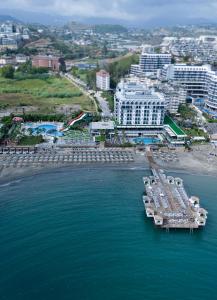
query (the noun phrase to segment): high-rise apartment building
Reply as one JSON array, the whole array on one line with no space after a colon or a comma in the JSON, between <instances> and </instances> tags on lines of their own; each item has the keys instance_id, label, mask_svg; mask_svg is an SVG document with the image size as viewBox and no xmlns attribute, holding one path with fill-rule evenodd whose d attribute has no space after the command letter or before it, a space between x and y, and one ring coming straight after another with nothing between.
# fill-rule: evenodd
<instances>
[{"instance_id":1,"label":"high-rise apartment building","mask_svg":"<svg viewBox=\"0 0 217 300\"><path fill-rule=\"evenodd\" d=\"M199 66L195 65L177 64L172 64L168 65L165 65L162 70L162 74L161 79L162 79L175 82L185 87L189 95L196 97L202 97L207 94L207 74L211 71L211 67L208 65L203 65Z\"/></svg>"},{"instance_id":2,"label":"high-rise apartment building","mask_svg":"<svg viewBox=\"0 0 217 300\"><path fill-rule=\"evenodd\" d=\"M145 53L143 52L140 57L140 68L143 73L157 73L157 70L161 70L164 66L165 65L171 64L171 54Z\"/></svg>"},{"instance_id":3,"label":"high-rise apartment building","mask_svg":"<svg viewBox=\"0 0 217 300\"><path fill-rule=\"evenodd\" d=\"M96 73L96 87L101 90L107 91L110 90L110 74L104 70L100 70L100 71Z\"/></svg>"}]
</instances>

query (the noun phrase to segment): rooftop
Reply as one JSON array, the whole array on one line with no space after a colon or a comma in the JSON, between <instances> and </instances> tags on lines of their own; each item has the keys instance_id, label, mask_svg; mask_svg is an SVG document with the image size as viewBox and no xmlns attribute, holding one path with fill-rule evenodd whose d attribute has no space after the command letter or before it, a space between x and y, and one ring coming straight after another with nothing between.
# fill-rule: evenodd
<instances>
[{"instance_id":1,"label":"rooftop","mask_svg":"<svg viewBox=\"0 0 217 300\"><path fill-rule=\"evenodd\" d=\"M92 122L90 125L90 129L93 130L114 130L114 122L112 121L109 121L105 122Z\"/></svg>"},{"instance_id":2,"label":"rooftop","mask_svg":"<svg viewBox=\"0 0 217 300\"><path fill-rule=\"evenodd\" d=\"M97 72L97 75L102 76L109 76L110 75L107 71L103 70L99 70L101 71Z\"/></svg>"},{"instance_id":3,"label":"rooftop","mask_svg":"<svg viewBox=\"0 0 217 300\"><path fill-rule=\"evenodd\" d=\"M174 133L178 136L186 136L185 132L167 115L166 115L164 120L164 124L169 126Z\"/></svg>"}]
</instances>

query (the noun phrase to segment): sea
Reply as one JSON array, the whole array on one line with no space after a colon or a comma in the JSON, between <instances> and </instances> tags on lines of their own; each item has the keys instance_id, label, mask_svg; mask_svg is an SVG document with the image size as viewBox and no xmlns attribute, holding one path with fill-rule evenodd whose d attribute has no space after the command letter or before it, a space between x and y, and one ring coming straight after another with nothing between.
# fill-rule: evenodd
<instances>
[{"instance_id":1,"label":"sea","mask_svg":"<svg viewBox=\"0 0 217 300\"><path fill-rule=\"evenodd\" d=\"M172 173L172 175L183 177L188 194L200 196L201 203L209 212L206 228L192 232L188 230L164 230L156 228L150 219L145 217L142 195L144 191L142 177L149 174L149 170L124 167L101 167L69 168L50 171L22 178L0 185L0 300L118 300L156 300L200 300L217 299L217 177L189 174Z\"/></svg>"}]
</instances>

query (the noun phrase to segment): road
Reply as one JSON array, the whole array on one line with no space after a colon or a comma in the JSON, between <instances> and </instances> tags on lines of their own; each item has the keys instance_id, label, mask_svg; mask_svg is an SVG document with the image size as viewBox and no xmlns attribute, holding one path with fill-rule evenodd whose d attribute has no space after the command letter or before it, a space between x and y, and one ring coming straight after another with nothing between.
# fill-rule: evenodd
<instances>
[{"instance_id":1,"label":"road","mask_svg":"<svg viewBox=\"0 0 217 300\"><path fill-rule=\"evenodd\" d=\"M81 92L92 100L94 104L97 114L98 112L98 107L97 103L95 99L90 93L89 91L85 90L86 84L82 81L76 78L72 75L68 73L64 74L62 74L60 75L64 77L68 80L74 84L72 85L74 85L79 89L80 89Z\"/></svg>"},{"instance_id":2,"label":"road","mask_svg":"<svg viewBox=\"0 0 217 300\"><path fill-rule=\"evenodd\" d=\"M95 96L98 101L99 104L102 111L102 117L109 118L113 115L112 114L109 107L108 102L101 96L101 92L96 92Z\"/></svg>"},{"instance_id":3,"label":"road","mask_svg":"<svg viewBox=\"0 0 217 300\"><path fill-rule=\"evenodd\" d=\"M64 76L69 80L77 87L88 97L93 101L97 112L98 112L98 107L97 103L95 99L90 93L90 91L87 91L85 88L87 87L86 83L79 79L74 77L72 74L68 73L67 72ZM94 96L95 96L97 100L102 111L102 117L108 118L112 117L112 113L111 112L107 101L101 96L101 92L96 92Z\"/></svg>"}]
</instances>

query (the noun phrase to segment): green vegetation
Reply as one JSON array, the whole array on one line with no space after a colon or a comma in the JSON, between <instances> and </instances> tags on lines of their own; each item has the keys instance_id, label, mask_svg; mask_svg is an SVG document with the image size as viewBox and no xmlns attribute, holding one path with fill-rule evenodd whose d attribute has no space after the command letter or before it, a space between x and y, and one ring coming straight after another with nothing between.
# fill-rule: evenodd
<instances>
[{"instance_id":1,"label":"green vegetation","mask_svg":"<svg viewBox=\"0 0 217 300\"><path fill-rule=\"evenodd\" d=\"M96 142L105 142L106 140L106 139L105 135L102 135L98 136L95 138Z\"/></svg>"},{"instance_id":2,"label":"green vegetation","mask_svg":"<svg viewBox=\"0 0 217 300\"><path fill-rule=\"evenodd\" d=\"M139 61L139 56L135 54L134 55L127 57L124 58L118 61L108 65L107 69L111 76L111 88L115 88L120 79L129 73L130 68L132 64L137 64Z\"/></svg>"},{"instance_id":3,"label":"green vegetation","mask_svg":"<svg viewBox=\"0 0 217 300\"><path fill-rule=\"evenodd\" d=\"M29 145L34 145L42 143L44 141L42 135L37 136L33 136L29 135L31 136L24 136L19 140L18 144L21 145L27 145L31 146Z\"/></svg>"},{"instance_id":4,"label":"green vegetation","mask_svg":"<svg viewBox=\"0 0 217 300\"><path fill-rule=\"evenodd\" d=\"M84 127L88 126L90 122L92 122L94 117L93 116L92 114L86 114L86 115L83 119L78 121L72 126L71 125L71 129L76 130L84 130ZM72 115L72 119L76 118L81 112L80 110L80 112L76 112L73 114Z\"/></svg>"},{"instance_id":5,"label":"green vegetation","mask_svg":"<svg viewBox=\"0 0 217 300\"><path fill-rule=\"evenodd\" d=\"M196 113L190 106L186 104L183 104L179 106L178 113L182 116L180 117L184 120L189 120L194 121L195 117L196 117Z\"/></svg>"},{"instance_id":6,"label":"green vegetation","mask_svg":"<svg viewBox=\"0 0 217 300\"><path fill-rule=\"evenodd\" d=\"M74 76L80 79L86 83L90 89L96 90L96 72L100 69L88 70L81 70L76 67L74 67L73 66L72 71L73 76Z\"/></svg>"},{"instance_id":7,"label":"green vegetation","mask_svg":"<svg viewBox=\"0 0 217 300\"><path fill-rule=\"evenodd\" d=\"M74 86L67 80L59 77L49 76L42 74L24 76L23 78L20 74L16 74L16 79L6 79L0 76L0 102L2 107L6 105L7 108L24 106L26 111L28 106L31 107L32 111L37 114L50 114L63 110L64 112L64 107L68 107L73 109L73 106L79 106L82 110L87 111L94 111L94 105L90 99L82 94L78 88Z\"/></svg>"},{"instance_id":8,"label":"green vegetation","mask_svg":"<svg viewBox=\"0 0 217 300\"><path fill-rule=\"evenodd\" d=\"M191 56L185 56L182 58L183 62L184 63L189 63L191 59Z\"/></svg>"},{"instance_id":9,"label":"green vegetation","mask_svg":"<svg viewBox=\"0 0 217 300\"><path fill-rule=\"evenodd\" d=\"M21 126L20 124L13 123L12 118L12 116L8 116L10 117L4 117L2 121L3 125L0 129L0 138L1 140L5 140L6 139L15 141L20 134L20 130Z\"/></svg>"},{"instance_id":10,"label":"green vegetation","mask_svg":"<svg viewBox=\"0 0 217 300\"><path fill-rule=\"evenodd\" d=\"M212 118L209 114L205 113L203 113L203 116L206 118L207 122L212 123L217 123L217 119Z\"/></svg>"},{"instance_id":11,"label":"green vegetation","mask_svg":"<svg viewBox=\"0 0 217 300\"><path fill-rule=\"evenodd\" d=\"M34 113L36 114L27 114L17 115L15 116L23 118L24 122L36 122L40 121L49 122L62 122L66 121L66 116L63 114L48 114L50 115L42 114L38 114ZM5 118L7 118L6 116ZM4 121L4 118L3 119Z\"/></svg>"},{"instance_id":12,"label":"green vegetation","mask_svg":"<svg viewBox=\"0 0 217 300\"><path fill-rule=\"evenodd\" d=\"M127 73L128 75L131 65L131 64L135 64L139 62L139 56L135 54L130 56L124 57L118 61L109 64L104 68L110 73L111 77L111 88L115 88L117 84L123 76L124 77ZM93 70L78 70L80 69L74 67L72 70L72 74L77 77L86 82L89 87L90 88L96 90L96 72L100 69L98 68L97 68Z\"/></svg>"},{"instance_id":13,"label":"green vegetation","mask_svg":"<svg viewBox=\"0 0 217 300\"><path fill-rule=\"evenodd\" d=\"M27 62L20 65L17 70L17 73L28 74L44 74L48 73L49 69L44 67L33 67L31 61L27 61Z\"/></svg>"},{"instance_id":14,"label":"green vegetation","mask_svg":"<svg viewBox=\"0 0 217 300\"><path fill-rule=\"evenodd\" d=\"M95 29L96 33L104 34L107 33L126 33L128 32L127 28L123 27L125 26L117 25L107 24L103 24L101 25L95 25Z\"/></svg>"},{"instance_id":15,"label":"green vegetation","mask_svg":"<svg viewBox=\"0 0 217 300\"><path fill-rule=\"evenodd\" d=\"M67 138L73 139L85 141L88 141L92 139L91 135L90 135L88 130L84 128L78 130L74 130L76 129L70 130L66 132L65 133L64 139L69 139Z\"/></svg>"},{"instance_id":16,"label":"green vegetation","mask_svg":"<svg viewBox=\"0 0 217 300\"><path fill-rule=\"evenodd\" d=\"M110 110L113 112L114 110L114 93L111 91L106 91L102 92L102 97L106 99L109 105Z\"/></svg>"},{"instance_id":17,"label":"green vegetation","mask_svg":"<svg viewBox=\"0 0 217 300\"><path fill-rule=\"evenodd\" d=\"M188 136L195 137L193 136L198 137L205 137L207 139L209 137L207 133L205 133L202 129L195 127L194 127L190 129L185 129L186 132Z\"/></svg>"},{"instance_id":18,"label":"green vegetation","mask_svg":"<svg viewBox=\"0 0 217 300\"><path fill-rule=\"evenodd\" d=\"M15 69L14 68L12 65L7 65L3 67L0 69L0 74L3 78L12 79L14 78Z\"/></svg>"},{"instance_id":19,"label":"green vegetation","mask_svg":"<svg viewBox=\"0 0 217 300\"><path fill-rule=\"evenodd\" d=\"M21 48L20 46L17 50L5 49L7 50L3 51L3 54L10 55L8 56L13 55L22 54L28 56L32 55L36 55L38 54L38 50L35 48L30 48L23 46Z\"/></svg>"},{"instance_id":20,"label":"green vegetation","mask_svg":"<svg viewBox=\"0 0 217 300\"><path fill-rule=\"evenodd\" d=\"M0 129L0 140L3 140L8 138L9 137L8 134L12 126L12 123L10 122L7 122L3 123L3 125Z\"/></svg>"},{"instance_id":21,"label":"green vegetation","mask_svg":"<svg viewBox=\"0 0 217 300\"><path fill-rule=\"evenodd\" d=\"M72 75L78 78L87 83L87 77L88 71L86 70L82 70L77 67L73 67L71 71Z\"/></svg>"}]
</instances>

